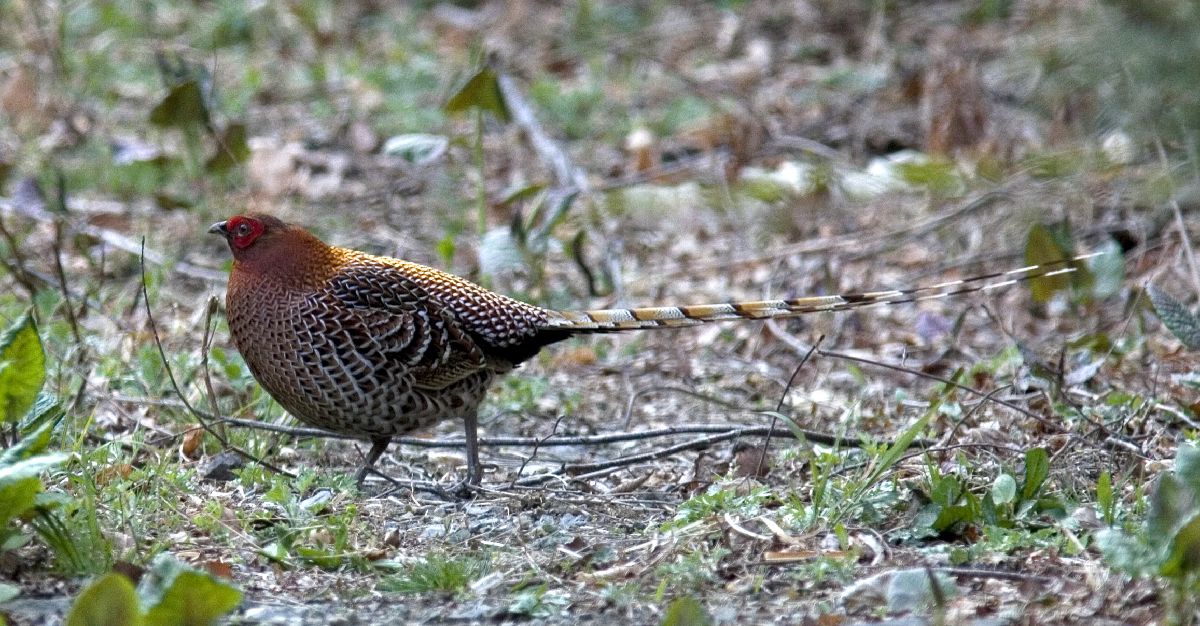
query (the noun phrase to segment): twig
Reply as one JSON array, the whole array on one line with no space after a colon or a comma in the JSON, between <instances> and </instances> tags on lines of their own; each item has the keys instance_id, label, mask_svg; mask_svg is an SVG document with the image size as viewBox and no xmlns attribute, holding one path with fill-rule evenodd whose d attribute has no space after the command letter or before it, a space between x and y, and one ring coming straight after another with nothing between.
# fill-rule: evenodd
<instances>
[{"instance_id":1,"label":"twig","mask_svg":"<svg viewBox=\"0 0 1200 626\"><path fill-rule=\"evenodd\" d=\"M987 578L1025 582L1049 583L1058 580L1053 577L1012 571L996 570L980 568L950 567L938 567L931 570L958 577L981 578Z\"/></svg>"},{"instance_id":2,"label":"twig","mask_svg":"<svg viewBox=\"0 0 1200 626\"><path fill-rule=\"evenodd\" d=\"M61 216L54 220L53 264L58 284L63 300L66 317L74 339L81 351L86 351L86 346L82 339L72 301L65 271L62 260L63 222Z\"/></svg>"},{"instance_id":3,"label":"twig","mask_svg":"<svg viewBox=\"0 0 1200 626\"><path fill-rule=\"evenodd\" d=\"M479 437L480 446L499 447L552 447L608 444L651 439L670 436L707 433L732 434L739 436L765 436L772 430L767 426L739 426L731 424L687 424L642 431L610 433L599 435L543 437ZM223 418L222 423L298 437L311 437L346 440L357 440L361 437L312 428L293 427L237 418ZM848 445L856 447L863 445L862 440L813 431L797 429L795 434L791 431L776 431L776 436L793 438L798 434L806 440L825 445ZM465 446L465 438L432 439L416 437L393 437L391 441L397 444L423 448L452 448ZM882 440L872 440L870 445L884 445L890 442ZM927 445L931 442L917 440L913 445ZM206 417L212 419L209 415L199 412Z\"/></svg>"},{"instance_id":4,"label":"twig","mask_svg":"<svg viewBox=\"0 0 1200 626\"><path fill-rule=\"evenodd\" d=\"M517 481L521 476L530 461L536 458L540 446L547 440L551 439L556 432L566 413L560 413L555 422L549 434L533 446L533 450L530 453L522 462L510 484L510 488L514 487Z\"/></svg>"},{"instance_id":5,"label":"twig","mask_svg":"<svg viewBox=\"0 0 1200 626\"><path fill-rule=\"evenodd\" d=\"M561 474L573 475L607 469L627 466L663 458L683 451L706 448L716 443L741 437L741 433L737 431L732 431L724 433L696 439L649 452L621 457L601 462L564 465L559 471L527 477L515 482L519 485L526 485L537 484L556 477Z\"/></svg>"},{"instance_id":6,"label":"twig","mask_svg":"<svg viewBox=\"0 0 1200 626\"><path fill-rule=\"evenodd\" d=\"M0 235L6 243L13 259L12 263L6 258L0 260L15 280L25 288L31 299L36 295L37 289L33 282L32 277L26 269L25 260L13 234L9 231L4 221L0 218Z\"/></svg>"},{"instance_id":7,"label":"twig","mask_svg":"<svg viewBox=\"0 0 1200 626\"><path fill-rule=\"evenodd\" d=\"M774 430L777 424L778 417L781 413L786 398L798 374L824 339L824 335L821 335L810 349L805 353L800 362L793 371L780 397L773 415L767 435L763 445L763 449L759 457L753 476L761 476L762 467L768 452Z\"/></svg>"},{"instance_id":8,"label":"twig","mask_svg":"<svg viewBox=\"0 0 1200 626\"><path fill-rule=\"evenodd\" d=\"M1200 269L1198 269L1194 251L1191 245L1186 226L1182 216L1182 212L1178 202L1172 198L1170 204L1173 211L1184 255L1189 267L1193 288L1198 297L1200 297Z\"/></svg>"},{"instance_id":9,"label":"twig","mask_svg":"<svg viewBox=\"0 0 1200 626\"><path fill-rule=\"evenodd\" d=\"M174 375L160 338L149 301L144 255L142 255L140 264L141 278L141 292L148 323L163 366L173 389L177 396L187 409L200 423L205 430L211 434L226 448L238 454L248 460L256 463L269 470L291 478L295 475L249 453L231 444L219 433L214 430L201 412L195 409L185 397Z\"/></svg>"},{"instance_id":10,"label":"twig","mask_svg":"<svg viewBox=\"0 0 1200 626\"><path fill-rule=\"evenodd\" d=\"M667 385L659 385L640 389L630 395L627 401L622 421L624 428L629 428L632 422L632 415L635 402L641 396L655 392L667 392L687 395L724 408L733 410L743 408L735 404L691 389Z\"/></svg>"},{"instance_id":11,"label":"twig","mask_svg":"<svg viewBox=\"0 0 1200 626\"><path fill-rule=\"evenodd\" d=\"M660 281L684 275L696 275L711 271L722 271L733 267L756 266L786 257L827 251L840 248L868 249L867 244L877 242L893 242L901 240L901 235L922 234L936 229L945 223L1009 197L1008 191L994 190L985 193L951 209L920 222L911 224L886 232L865 236L856 234L817 238L778 247L763 254L741 259L723 260L666 270L655 275L655 280ZM871 248L870 254L878 254L879 249Z\"/></svg>"},{"instance_id":12,"label":"twig","mask_svg":"<svg viewBox=\"0 0 1200 626\"><path fill-rule=\"evenodd\" d=\"M219 305L216 297L210 297L205 313L204 332L201 347L201 368L211 411L213 415L220 415L220 410L217 402L217 398L209 367L209 355L215 332L214 318ZM226 434L222 424L220 431L222 438ZM219 421L214 427L221 425Z\"/></svg>"},{"instance_id":13,"label":"twig","mask_svg":"<svg viewBox=\"0 0 1200 626\"><path fill-rule=\"evenodd\" d=\"M497 72L497 80L503 99L511 114L513 122L522 129L533 149L552 170L559 186L565 190L572 190L586 194L590 189L586 172L573 165L566 151L553 141L543 129L532 108L511 77L504 72Z\"/></svg>"},{"instance_id":14,"label":"twig","mask_svg":"<svg viewBox=\"0 0 1200 626\"><path fill-rule=\"evenodd\" d=\"M98 239L110 246L139 257L143 262L148 261L156 265L167 265L175 273L214 283L223 283L227 281L227 275L220 270L203 267L184 262L169 263L165 254L151 249L145 249L144 242L139 243L136 239L120 233L85 223L77 224L68 222L64 224L68 232L75 234L84 234ZM0 198L0 212L19 215L44 223L53 223L58 217L43 208L19 206L6 198ZM68 204L73 207L82 202L73 198Z\"/></svg>"},{"instance_id":15,"label":"twig","mask_svg":"<svg viewBox=\"0 0 1200 626\"><path fill-rule=\"evenodd\" d=\"M1043 417L1036 414L1029 410L1002 399L993 397L989 392L982 391L950 379L902 366L855 356L843 353L817 349L817 355L880 367L943 383L983 398L1022 414L1041 423L1055 432L1062 432L1061 428Z\"/></svg>"}]
</instances>

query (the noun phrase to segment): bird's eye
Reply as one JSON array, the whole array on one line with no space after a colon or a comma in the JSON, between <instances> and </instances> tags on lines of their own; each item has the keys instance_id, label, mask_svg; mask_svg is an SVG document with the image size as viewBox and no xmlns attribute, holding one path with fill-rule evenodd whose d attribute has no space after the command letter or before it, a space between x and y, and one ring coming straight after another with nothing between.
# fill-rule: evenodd
<instances>
[{"instance_id":1,"label":"bird's eye","mask_svg":"<svg viewBox=\"0 0 1200 626\"><path fill-rule=\"evenodd\" d=\"M237 227L237 236L245 236L250 234L251 229L249 224L245 222L241 222Z\"/></svg>"}]
</instances>

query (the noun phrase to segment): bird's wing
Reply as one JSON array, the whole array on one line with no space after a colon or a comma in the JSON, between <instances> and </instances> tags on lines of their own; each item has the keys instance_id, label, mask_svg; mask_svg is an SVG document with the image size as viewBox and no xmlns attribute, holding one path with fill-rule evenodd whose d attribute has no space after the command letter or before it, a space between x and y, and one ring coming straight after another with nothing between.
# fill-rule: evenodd
<instances>
[{"instance_id":1,"label":"bird's wing","mask_svg":"<svg viewBox=\"0 0 1200 626\"><path fill-rule=\"evenodd\" d=\"M545 327L547 316L546 310L491 291L457 276L415 263L399 261L389 266L419 285L428 297L448 307L462 327L490 354L502 357L504 351L522 346L534 341Z\"/></svg>"},{"instance_id":2,"label":"bird's wing","mask_svg":"<svg viewBox=\"0 0 1200 626\"><path fill-rule=\"evenodd\" d=\"M336 326L323 331L339 334L342 343L353 346L354 358L360 357L375 367L387 368L394 374L401 369L417 388L442 389L487 367L486 355L458 322L450 306L432 297L416 282L401 275L366 266L342 270L330 280L326 289L313 295L310 306L325 311L323 315L315 316L322 324Z\"/></svg>"}]
</instances>

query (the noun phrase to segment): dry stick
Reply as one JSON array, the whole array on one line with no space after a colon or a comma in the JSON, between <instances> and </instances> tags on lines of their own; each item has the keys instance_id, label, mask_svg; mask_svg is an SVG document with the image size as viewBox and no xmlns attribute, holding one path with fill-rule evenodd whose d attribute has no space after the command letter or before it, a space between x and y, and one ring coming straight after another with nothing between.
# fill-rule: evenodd
<instances>
[{"instance_id":1,"label":"dry stick","mask_svg":"<svg viewBox=\"0 0 1200 626\"><path fill-rule=\"evenodd\" d=\"M798 374L824 339L825 335L820 335L815 343L804 355L801 361L793 371L780 397L773 415L771 421L767 436L764 442L762 452L759 456L755 471L752 476L761 476L761 471L766 458L774 431L784 403L789 392Z\"/></svg>"},{"instance_id":2,"label":"dry stick","mask_svg":"<svg viewBox=\"0 0 1200 626\"><path fill-rule=\"evenodd\" d=\"M632 422L633 409L637 399L641 396L656 392L662 392L677 393L690 396L708 403L732 410L742 408L735 404L691 389L667 385L656 385L639 389L629 396L622 420L623 428L629 428Z\"/></svg>"},{"instance_id":3,"label":"dry stick","mask_svg":"<svg viewBox=\"0 0 1200 626\"><path fill-rule=\"evenodd\" d=\"M587 193L590 188L586 172L573 165L566 151L553 141L541 126L533 110L511 77L502 72L497 72L497 82L502 96L511 114L513 122L524 131L532 148L552 170L561 188Z\"/></svg>"},{"instance_id":4,"label":"dry stick","mask_svg":"<svg viewBox=\"0 0 1200 626\"><path fill-rule=\"evenodd\" d=\"M225 272L184 262L169 264L165 254L151 249L145 249L144 240L140 244L136 239L115 231L102 228L84 222L80 224L65 223L67 231L73 234L84 234L98 239L112 247L140 257L142 263L148 261L156 265L169 265L170 269L176 273L214 283L225 283L228 278ZM44 223L52 223L59 218L47 210L23 206L18 206L8 199L0 197L0 211L20 215ZM68 205L77 206L85 202L74 198Z\"/></svg>"},{"instance_id":5,"label":"dry stick","mask_svg":"<svg viewBox=\"0 0 1200 626\"><path fill-rule=\"evenodd\" d=\"M1196 293L1200 295L1200 269L1198 269L1194 251L1191 245L1185 223L1184 223L1180 206L1176 200L1171 200L1170 202L1174 215L1182 246L1190 271L1190 276Z\"/></svg>"},{"instance_id":6,"label":"dry stick","mask_svg":"<svg viewBox=\"0 0 1200 626\"><path fill-rule=\"evenodd\" d=\"M555 421L551 430L550 434L545 437L540 439L533 447L533 449L527 457L522 462L509 486L511 488L515 487L518 480L526 467L536 456L540 447L544 441L552 438L565 416L565 413L561 413Z\"/></svg>"},{"instance_id":7,"label":"dry stick","mask_svg":"<svg viewBox=\"0 0 1200 626\"><path fill-rule=\"evenodd\" d=\"M140 264L141 280L141 292L148 323L163 366L173 389L180 400L191 414L199 421L204 429L211 434L226 448L240 455L245 459L256 463L269 470L294 479L295 475L249 453L231 444L220 434L215 431L204 417L202 413L194 408L186 398L178 384L168 360L158 332L149 301L144 255L142 255Z\"/></svg>"},{"instance_id":8,"label":"dry stick","mask_svg":"<svg viewBox=\"0 0 1200 626\"><path fill-rule=\"evenodd\" d=\"M909 233L919 235L937 229L943 224L990 205L998 201L1011 198L1011 194L1003 190L993 190L982 194L960 205L922 221L911 224L886 232L868 236L850 235L817 238L778 247L763 254L745 258L718 261L705 264L694 264L685 268L669 269L656 275L659 280L685 274L696 274L708 270L725 270L731 267L758 265L786 257L828 251L833 249L851 247L863 247L872 242L890 242L899 240L901 235ZM879 250L873 248L871 254L878 254Z\"/></svg>"},{"instance_id":9,"label":"dry stick","mask_svg":"<svg viewBox=\"0 0 1200 626\"><path fill-rule=\"evenodd\" d=\"M817 354L821 356L876 366L932 380L946 384L983 398L989 398L994 402L1037 421L1057 432L1062 432L1061 428L1045 418L1038 415L1029 410L1002 399L991 397L990 393L979 390L959 382L943 377L902 366L832 351L818 349Z\"/></svg>"},{"instance_id":10,"label":"dry stick","mask_svg":"<svg viewBox=\"0 0 1200 626\"><path fill-rule=\"evenodd\" d=\"M684 451L709 447L713 444L741 437L741 431L730 431L724 433L696 439L646 453L631 455L601 462L566 465L558 472L536 475L515 482L519 485L529 485L541 483L556 477L563 473L570 474L576 474L631 465L643 462L652 461Z\"/></svg>"},{"instance_id":11,"label":"dry stick","mask_svg":"<svg viewBox=\"0 0 1200 626\"><path fill-rule=\"evenodd\" d=\"M67 320L75 342L79 345L81 350L85 349L72 302L62 259L63 222L61 217L54 220L54 236L53 247L54 267L59 288L63 297Z\"/></svg>"},{"instance_id":12,"label":"dry stick","mask_svg":"<svg viewBox=\"0 0 1200 626\"><path fill-rule=\"evenodd\" d=\"M995 570L980 568L948 567L934 567L933 571L961 577L978 578L987 578L1026 582L1050 583L1059 579L1048 576L1011 571Z\"/></svg>"},{"instance_id":13,"label":"dry stick","mask_svg":"<svg viewBox=\"0 0 1200 626\"><path fill-rule=\"evenodd\" d=\"M543 437L479 437L480 446L539 447L551 447L606 444L636 441L679 435L712 433L742 436L766 436L771 429L766 426L739 426L731 424L691 424L642 431L613 433L598 435ZM354 436L317 429L285 426L237 418L218 418L222 423L298 437L313 437L344 440L356 440L360 438ZM431 439L412 437L393 437L392 442L397 444L425 448L442 448L463 447L466 440L461 438ZM805 439L825 445L846 445L859 446L861 441L814 431L797 430ZM794 438L792 431L776 431L776 436ZM870 445L887 445L888 441L872 441ZM210 415L200 412L205 418L214 419Z\"/></svg>"},{"instance_id":14,"label":"dry stick","mask_svg":"<svg viewBox=\"0 0 1200 626\"><path fill-rule=\"evenodd\" d=\"M1171 198L1170 203L1185 258L1188 264L1193 287L1197 295L1200 295L1200 269L1198 269L1195 253L1191 245L1186 226L1182 216L1182 212L1177 200ZM1168 159L1165 148L1160 137L1156 133L1155 140L1155 146L1164 169L1170 170Z\"/></svg>"},{"instance_id":15,"label":"dry stick","mask_svg":"<svg viewBox=\"0 0 1200 626\"><path fill-rule=\"evenodd\" d=\"M209 353L215 334L215 315L219 305L216 297L210 297L206 311L201 349L201 368L212 415L221 415L217 402L217 398L209 367ZM226 431L219 421L214 427L220 426L220 434L225 437Z\"/></svg>"},{"instance_id":16,"label":"dry stick","mask_svg":"<svg viewBox=\"0 0 1200 626\"><path fill-rule=\"evenodd\" d=\"M860 363L877 366L940 382L981 397L986 401L990 401L1022 414L1035 420L1054 431L1061 433L1065 432L1062 428L1050 421L1020 406L999 398L992 397L994 392L985 392L953 380L901 366L830 351L818 350L816 354ZM1136 446L1113 435L1109 435L1105 440L1111 445L1128 449L1140 455ZM1078 435L1070 434L1071 439L1084 439ZM1105 428L1101 428L1105 433L1109 431Z\"/></svg>"},{"instance_id":17,"label":"dry stick","mask_svg":"<svg viewBox=\"0 0 1200 626\"><path fill-rule=\"evenodd\" d=\"M25 261L15 238L2 219L0 219L0 235L5 241L13 258L13 264L6 258L0 260L14 279L26 289L31 299L36 295L37 290L30 275L26 269Z\"/></svg>"}]
</instances>

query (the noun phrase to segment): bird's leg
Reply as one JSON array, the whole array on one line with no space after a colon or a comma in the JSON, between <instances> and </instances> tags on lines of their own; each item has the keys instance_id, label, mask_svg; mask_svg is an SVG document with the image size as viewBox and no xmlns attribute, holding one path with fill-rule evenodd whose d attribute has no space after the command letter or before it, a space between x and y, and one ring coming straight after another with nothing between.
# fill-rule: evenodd
<instances>
[{"instance_id":1,"label":"bird's leg","mask_svg":"<svg viewBox=\"0 0 1200 626\"><path fill-rule=\"evenodd\" d=\"M366 457L364 464L356 474L356 486L361 490L367 474L374 470L373 465L386 450L390 443L390 438L374 438L372 441L372 446Z\"/></svg>"},{"instance_id":2,"label":"bird's leg","mask_svg":"<svg viewBox=\"0 0 1200 626\"><path fill-rule=\"evenodd\" d=\"M464 418L464 428L467 462L467 478L458 484L454 490L455 494L460 497L469 497L473 492L473 488L481 484L482 470L479 459L478 430L478 416L477 411L470 411Z\"/></svg>"}]
</instances>

